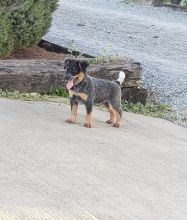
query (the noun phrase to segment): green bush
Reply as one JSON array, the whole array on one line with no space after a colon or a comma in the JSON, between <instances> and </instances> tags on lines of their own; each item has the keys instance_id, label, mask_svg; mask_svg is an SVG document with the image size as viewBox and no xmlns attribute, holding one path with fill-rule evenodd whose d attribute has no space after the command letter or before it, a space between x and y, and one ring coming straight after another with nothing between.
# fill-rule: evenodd
<instances>
[{"instance_id":1,"label":"green bush","mask_svg":"<svg viewBox=\"0 0 187 220\"><path fill-rule=\"evenodd\" d=\"M14 42L13 39L11 26L10 19L9 21L8 17L5 12L1 7L0 9L0 57L3 57L12 52L14 47L13 42Z\"/></svg>"},{"instance_id":2,"label":"green bush","mask_svg":"<svg viewBox=\"0 0 187 220\"><path fill-rule=\"evenodd\" d=\"M3 26L3 31L0 32L0 47L1 49L3 44L3 49L0 50L0 57L4 57L4 56L9 54L17 49L20 49L33 46L37 44L40 40L42 36L46 34L47 30L50 28L52 17L52 13L56 9L58 0L0 0L0 6L1 10L0 17L0 27Z\"/></svg>"},{"instance_id":3,"label":"green bush","mask_svg":"<svg viewBox=\"0 0 187 220\"><path fill-rule=\"evenodd\" d=\"M187 5L187 0L181 0L181 6L182 6L186 7Z\"/></svg>"}]
</instances>

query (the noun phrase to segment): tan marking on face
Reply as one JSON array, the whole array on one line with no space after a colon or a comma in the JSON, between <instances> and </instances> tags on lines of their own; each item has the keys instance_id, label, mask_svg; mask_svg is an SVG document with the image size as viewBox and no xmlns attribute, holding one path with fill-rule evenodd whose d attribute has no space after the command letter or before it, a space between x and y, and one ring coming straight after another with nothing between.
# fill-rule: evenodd
<instances>
[{"instance_id":1,"label":"tan marking on face","mask_svg":"<svg viewBox=\"0 0 187 220\"><path fill-rule=\"evenodd\" d=\"M74 83L75 85L81 82L84 78L85 77L85 73L81 71L80 73L79 71L79 75L78 73L74 78Z\"/></svg>"}]
</instances>

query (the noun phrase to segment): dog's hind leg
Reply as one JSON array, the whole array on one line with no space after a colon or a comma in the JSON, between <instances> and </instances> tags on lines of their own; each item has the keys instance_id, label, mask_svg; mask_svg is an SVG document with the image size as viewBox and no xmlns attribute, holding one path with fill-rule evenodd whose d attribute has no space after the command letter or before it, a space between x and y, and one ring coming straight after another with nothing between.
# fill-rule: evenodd
<instances>
[{"instance_id":1,"label":"dog's hind leg","mask_svg":"<svg viewBox=\"0 0 187 220\"><path fill-rule=\"evenodd\" d=\"M110 119L105 122L109 124L114 124L116 120L116 115L115 111L109 102L102 103L104 104L104 105L107 109L110 114Z\"/></svg>"},{"instance_id":2,"label":"dog's hind leg","mask_svg":"<svg viewBox=\"0 0 187 220\"><path fill-rule=\"evenodd\" d=\"M120 114L116 109L116 114L117 118L116 122L113 124L113 127L118 127L116 128L120 127L122 118L121 112Z\"/></svg>"},{"instance_id":3,"label":"dog's hind leg","mask_svg":"<svg viewBox=\"0 0 187 220\"><path fill-rule=\"evenodd\" d=\"M77 114L78 106L78 102L76 101L75 100L73 96L70 101L71 107L71 115L70 119L67 119L66 122L69 123L73 124L76 123Z\"/></svg>"},{"instance_id":4,"label":"dog's hind leg","mask_svg":"<svg viewBox=\"0 0 187 220\"><path fill-rule=\"evenodd\" d=\"M114 110L116 114L116 120L114 124L113 123L113 127L120 127L121 122L122 118L122 115L121 102L114 102L110 104L113 106L112 107Z\"/></svg>"}]
</instances>

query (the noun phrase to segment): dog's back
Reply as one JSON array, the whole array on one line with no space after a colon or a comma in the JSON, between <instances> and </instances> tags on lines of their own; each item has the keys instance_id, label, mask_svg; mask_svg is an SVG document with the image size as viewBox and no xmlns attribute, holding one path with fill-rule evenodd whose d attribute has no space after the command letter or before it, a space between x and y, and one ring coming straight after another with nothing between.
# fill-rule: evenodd
<instances>
[{"instance_id":1,"label":"dog's back","mask_svg":"<svg viewBox=\"0 0 187 220\"><path fill-rule=\"evenodd\" d=\"M115 97L116 98L121 97L121 89L118 83L114 81L111 81L102 79L92 78L92 82L94 83L95 91L95 97L94 102L97 103L102 103L108 101L109 101Z\"/></svg>"}]
</instances>

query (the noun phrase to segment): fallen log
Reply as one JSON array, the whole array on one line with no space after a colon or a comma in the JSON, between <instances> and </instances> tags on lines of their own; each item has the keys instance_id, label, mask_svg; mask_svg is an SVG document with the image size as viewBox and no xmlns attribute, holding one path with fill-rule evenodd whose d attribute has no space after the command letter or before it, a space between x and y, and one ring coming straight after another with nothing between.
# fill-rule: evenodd
<instances>
[{"instance_id":1,"label":"fallen log","mask_svg":"<svg viewBox=\"0 0 187 220\"><path fill-rule=\"evenodd\" d=\"M58 60L19 60L13 59L11 60L0 60L0 87L2 90L26 92L28 93L33 92L37 92L43 94L48 92L59 88L65 86L65 82L64 73L65 73L64 66L64 61ZM91 64L88 69L88 74L92 76L105 79L114 80L118 78L118 74L121 69L126 73L126 78L122 86L122 97L125 98L127 92L128 101L131 101L130 97L136 97L136 101L134 98L132 100L134 102L141 101L139 102L145 103L148 94L144 91L143 96L142 93L141 85L140 83L142 71L140 64L130 61L124 60L104 63L100 64ZM140 98L137 98L139 91L141 94ZM137 94L134 96L133 94Z\"/></svg>"}]
</instances>

